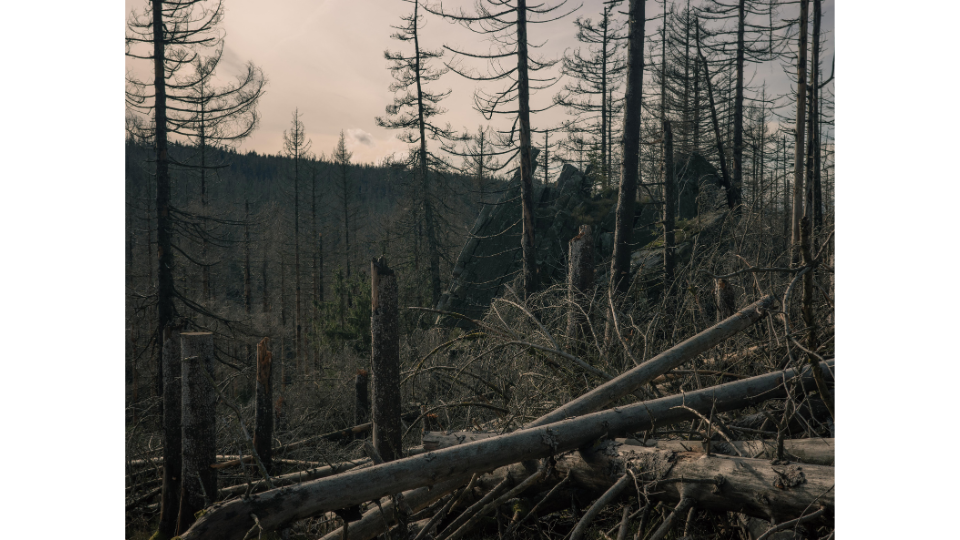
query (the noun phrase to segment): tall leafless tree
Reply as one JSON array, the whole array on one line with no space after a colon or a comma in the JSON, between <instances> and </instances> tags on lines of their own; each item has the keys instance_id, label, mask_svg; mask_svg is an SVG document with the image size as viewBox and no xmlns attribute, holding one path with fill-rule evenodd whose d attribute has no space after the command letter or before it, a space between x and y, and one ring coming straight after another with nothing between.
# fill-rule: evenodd
<instances>
[{"instance_id":1,"label":"tall leafless tree","mask_svg":"<svg viewBox=\"0 0 960 540\"><path fill-rule=\"evenodd\" d=\"M474 54L443 45L459 56L489 60L489 75L477 75L447 63L447 68L473 81L511 81L506 89L498 92L488 93L481 89L474 94L475 107L489 121L494 114L514 116L512 126L505 134L506 141L512 144L518 134L522 216L522 229L521 244L523 265L522 269L524 298L539 289L539 279L536 260L535 225L533 202L533 166L531 158L531 113L539 112L530 108L530 91L545 88L555 83L555 79L534 79L531 86L530 73L550 68L557 62L534 59L529 55L528 24L546 23L557 20L569 14L555 15L556 11L566 4L565 0L554 6L542 4L528 6L526 0L478 0L475 14L468 14L462 11L456 14L445 12L441 5L424 8L429 11L461 24L477 33L485 35L497 46L497 51L484 54ZM516 57L516 68L504 69L497 60L510 57ZM504 110L508 105L515 102L517 108Z\"/></svg>"},{"instance_id":2,"label":"tall leafless tree","mask_svg":"<svg viewBox=\"0 0 960 540\"><path fill-rule=\"evenodd\" d=\"M645 0L630 0L628 14L628 31L626 93L624 99L623 135L621 140L622 156L620 177L621 183L618 198L614 236L614 247L611 268L612 285L621 293L626 293L629 287L630 256L632 249L632 236L637 187L640 181L639 162L641 106L642 102L644 28L645 18Z\"/></svg>"}]
</instances>

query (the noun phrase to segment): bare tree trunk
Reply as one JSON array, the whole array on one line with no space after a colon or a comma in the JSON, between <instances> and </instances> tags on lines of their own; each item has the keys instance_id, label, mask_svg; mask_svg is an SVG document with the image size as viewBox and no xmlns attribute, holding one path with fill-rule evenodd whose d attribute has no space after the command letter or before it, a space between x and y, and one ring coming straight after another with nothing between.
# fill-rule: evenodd
<instances>
[{"instance_id":1,"label":"bare tree trunk","mask_svg":"<svg viewBox=\"0 0 960 540\"><path fill-rule=\"evenodd\" d=\"M299 233L299 163L300 159L298 154L294 160L295 171L294 180L294 255L295 309L294 317L295 329L295 340L294 344L296 373L298 377L303 374L301 332L302 325L301 314L301 293L300 270Z\"/></svg>"},{"instance_id":2,"label":"bare tree trunk","mask_svg":"<svg viewBox=\"0 0 960 540\"><path fill-rule=\"evenodd\" d=\"M272 463L273 424L274 414L272 391L272 353L268 350L269 338L265 337L257 344L255 411L255 425L253 439L254 446L258 456L266 469L272 474L274 470Z\"/></svg>"},{"instance_id":3,"label":"bare tree trunk","mask_svg":"<svg viewBox=\"0 0 960 540\"><path fill-rule=\"evenodd\" d=\"M244 274L244 298L245 310L247 314L251 314L252 300L252 292L251 269L250 253L251 247L249 228L250 215L249 208L249 203L248 199L245 203L244 238L245 255Z\"/></svg>"},{"instance_id":4,"label":"bare tree trunk","mask_svg":"<svg viewBox=\"0 0 960 540\"><path fill-rule=\"evenodd\" d=\"M177 519L180 507L182 461L181 390L180 382L181 364L181 349L180 328L169 325L163 331L162 349L164 368L163 373L165 378L163 400L163 471L158 532L172 538L176 533Z\"/></svg>"},{"instance_id":5,"label":"bare tree trunk","mask_svg":"<svg viewBox=\"0 0 960 540\"><path fill-rule=\"evenodd\" d=\"M569 344L568 348L577 356L581 356L585 348L582 343L589 330L584 312L590 304L586 301L586 294L592 293L594 282L594 243L591 225L580 225L578 235L569 241L568 289L567 293L569 302L566 332Z\"/></svg>"},{"instance_id":6,"label":"bare tree trunk","mask_svg":"<svg viewBox=\"0 0 960 540\"><path fill-rule=\"evenodd\" d=\"M629 271L637 185L640 181L639 160L643 71L643 51L645 15L644 0L631 0L629 6L628 51L622 142L622 158L620 174L620 187L615 219L614 244L611 268L611 277L613 285L618 293L625 294L629 288Z\"/></svg>"},{"instance_id":7,"label":"bare tree trunk","mask_svg":"<svg viewBox=\"0 0 960 540\"><path fill-rule=\"evenodd\" d=\"M726 192L727 205L731 210L735 208L742 202L739 196L740 194L735 188L729 177L720 129L718 115L713 93L713 88L707 61L700 48L700 44L699 23L697 23L697 52L704 69L704 77L707 87L712 120L721 170L721 179Z\"/></svg>"},{"instance_id":8,"label":"bare tree trunk","mask_svg":"<svg viewBox=\"0 0 960 540\"><path fill-rule=\"evenodd\" d=\"M535 214L533 204L533 173L531 147L528 66L526 19L527 13L526 0L517 0L517 57L518 61L517 78L520 134L520 170L522 217L523 222L521 244L523 263L522 273L523 277L523 297L527 298L539 289L539 278L536 260L535 227Z\"/></svg>"},{"instance_id":9,"label":"bare tree trunk","mask_svg":"<svg viewBox=\"0 0 960 540\"><path fill-rule=\"evenodd\" d=\"M734 108L733 167L733 185L738 198L742 199L743 179L743 113L744 49L745 0L739 0L738 7L738 18L737 41Z\"/></svg>"},{"instance_id":10,"label":"bare tree trunk","mask_svg":"<svg viewBox=\"0 0 960 540\"><path fill-rule=\"evenodd\" d=\"M163 8L161 0L152 0L153 30L154 87L155 105L156 185L158 281L157 296L158 315L156 337L161 344L163 332L175 315L174 299L174 284L172 270L174 266L172 243L170 208L170 200L171 194L167 140L166 89L164 38L163 31ZM163 396L163 364L162 346L157 348L157 397Z\"/></svg>"},{"instance_id":11,"label":"bare tree trunk","mask_svg":"<svg viewBox=\"0 0 960 540\"><path fill-rule=\"evenodd\" d=\"M263 313L269 313L268 265L267 248L264 245L262 256L263 257L262 262L262 309Z\"/></svg>"},{"instance_id":12,"label":"bare tree trunk","mask_svg":"<svg viewBox=\"0 0 960 540\"><path fill-rule=\"evenodd\" d=\"M801 238L800 221L803 213L804 183L803 170L804 149L806 90L806 71L808 6L809 0L800 0L800 5L798 59L797 113L795 128L795 135L796 141L794 159L794 177L791 231L792 259L795 261L799 260L799 255Z\"/></svg>"},{"instance_id":13,"label":"bare tree trunk","mask_svg":"<svg viewBox=\"0 0 960 540\"><path fill-rule=\"evenodd\" d=\"M664 243L664 296L668 296L674 279L675 261L675 242L674 217L676 200L675 189L675 177L673 151L673 135L670 121L666 119L663 123L664 153L664 194L663 217Z\"/></svg>"},{"instance_id":14,"label":"bare tree trunk","mask_svg":"<svg viewBox=\"0 0 960 540\"><path fill-rule=\"evenodd\" d=\"M819 56L821 11L820 0L813 0L814 10L812 44L810 95L810 102L807 159L808 205L812 208L804 213L813 221L814 229L813 238L823 223L822 198L819 169L820 162L819 131Z\"/></svg>"},{"instance_id":15,"label":"bare tree trunk","mask_svg":"<svg viewBox=\"0 0 960 540\"><path fill-rule=\"evenodd\" d=\"M185 531L194 522L196 513L216 501L216 470L210 467L216 463L216 393L208 378L199 370L206 370L212 377L215 367L213 334L208 332L186 332L181 334L182 366L182 489L177 531Z\"/></svg>"},{"instance_id":16,"label":"bare tree trunk","mask_svg":"<svg viewBox=\"0 0 960 540\"><path fill-rule=\"evenodd\" d=\"M372 410L374 447L385 461L392 461L402 458L400 412L401 401L399 368L400 364L399 347L398 294L397 277L394 271L387 267L385 260L382 258L371 262L371 277L372 313L371 322L373 385L373 405Z\"/></svg>"}]
</instances>

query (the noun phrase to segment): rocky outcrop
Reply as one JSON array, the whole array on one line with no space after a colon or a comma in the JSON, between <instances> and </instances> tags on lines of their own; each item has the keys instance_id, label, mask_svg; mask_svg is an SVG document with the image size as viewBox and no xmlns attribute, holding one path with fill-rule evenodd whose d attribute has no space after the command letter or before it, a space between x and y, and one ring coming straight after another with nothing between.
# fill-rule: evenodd
<instances>
[{"instance_id":1,"label":"rocky outcrop","mask_svg":"<svg viewBox=\"0 0 960 540\"><path fill-rule=\"evenodd\" d=\"M437 309L459 313L471 317L481 317L494 297L503 295L520 272L522 264L520 237L522 229L518 171L500 199L483 207L455 264L450 285L437 304ZM583 172L566 163L554 182L534 187L537 262L540 281L544 287L566 279L568 241L578 234L579 225L592 225L596 254L598 284L603 282L613 247L616 193L597 194L593 192L589 171ZM676 166L678 177L678 223L687 228L678 227L678 245L682 245L681 239L692 236L721 217L713 211L721 194L716 187L717 172L701 155L678 155ZM659 206L641 191L641 203L637 207L634 224L633 244L646 247L634 253L632 268L645 272L662 267L662 248L656 250L656 240L660 237ZM684 253L682 246L678 254L682 257Z\"/></svg>"}]
</instances>

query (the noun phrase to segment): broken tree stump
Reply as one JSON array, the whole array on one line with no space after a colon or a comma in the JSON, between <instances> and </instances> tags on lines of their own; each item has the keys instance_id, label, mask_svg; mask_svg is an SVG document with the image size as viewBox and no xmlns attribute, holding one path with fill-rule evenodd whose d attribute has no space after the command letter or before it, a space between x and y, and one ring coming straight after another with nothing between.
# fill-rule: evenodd
<instances>
[{"instance_id":1,"label":"broken tree stump","mask_svg":"<svg viewBox=\"0 0 960 540\"><path fill-rule=\"evenodd\" d=\"M373 404L372 411L374 447L386 462L394 461L402 457L401 439L402 435L400 418L401 414L400 386L399 321L397 275L386 265L386 261L382 258L371 261L371 323L373 386Z\"/></svg>"},{"instance_id":2,"label":"broken tree stump","mask_svg":"<svg viewBox=\"0 0 960 540\"><path fill-rule=\"evenodd\" d=\"M587 334L588 328L585 312L588 304L585 300L585 295L592 290L594 283L594 244L591 225L580 225L579 234L569 241L568 288L568 311L566 332L568 343L568 350L578 357L583 355L584 349L582 341Z\"/></svg>"},{"instance_id":3,"label":"broken tree stump","mask_svg":"<svg viewBox=\"0 0 960 540\"><path fill-rule=\"evenodd\" d=\"M257 344L256 371L255 424L253 439L253 444L257 454L264 466L271 475L275 472L272 461L273 421L274 417L272 393L272 353L268 350L269 338L265 337Z\"/></svg>"},{"instance_id":4,"label":"broken tree stump","mask_svg":"<svg viewBox=\"0 0 960 540\"><path fill-rule=\"evenodd\" d=\"M211 467L216 461L216 426L215 417L216 393L210 381L200 370L206 370L211 376L214 371L214 349L213 334L208 332L188 332L181 334L182 363L181 367L182 385L182 486L178 526L178 531L185 531L195 520L195 514L216 500L216 470Z\"/></svg>"}]
</instances>

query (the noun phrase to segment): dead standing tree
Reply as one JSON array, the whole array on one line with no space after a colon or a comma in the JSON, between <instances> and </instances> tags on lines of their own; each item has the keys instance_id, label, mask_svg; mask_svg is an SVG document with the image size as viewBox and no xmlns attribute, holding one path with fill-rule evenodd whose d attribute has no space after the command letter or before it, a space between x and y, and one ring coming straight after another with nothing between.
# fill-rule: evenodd
<instances>
[{"instance_id":1,"label":"dead standing tree","mask_svg":"<svg viewBox=\"0 0 960 540\"><path fill-rule=\"evenodd\" d=\"M269 338L264 337L257 346L256 390L255 405L255 426L253 438L253 445L265 468L272 473L272 449L274 412L272 394L272 353L268 350Z\"/></svg>"},{"instance_id":2,"label":"dead standing tree","mask_svg":"<svg viewBox=\"0 0 960 540\"><path fill-rule=\"evenodd\" d=\"M629 274L637 187L640 181L639 164L643 71L643 51L645 12L645 0L630 0L629 7L626 89L624 104L623 132L621 141L622 157L620 177L621 181L617 204L613 254L611 268L612 287L620 294L626 294L630 284L627 278Z\"/></svg>"},{"instance_id":3,"label":"dead standing tree","mask_svg":"<svg viewBox=\"0 0 960 540\"><path fill-rule=\"evenodd\" d=\"M567 294L569 302L566 333L568 341L572 346L571 351L578 356L582 356L583 352L577 349L582 346L584 336L589 330L586 318L586 312L588 305L586 301L586 294L591 294L594 284L594 240L591 225L580 225L579 234L569 241L568 290Z\"/></svg>"},{"instance_id":4,"label":"dead standing tree","mask_svg":"<svg viewBox=\"0 0 960 540\"><path fill-rule=\"evenodd\" d=\"M433 51L422 49L420 43L421 16L418 12L420 5L418 0L403 0L414 4L413 14L401 18L406 24L392 27L399 31L392 35L393 39L413 42L413 51L405 55L400 52L385 51L385 58L393 63L390 68L396 82L389 87L392 92L407 91L402 95L394 98L394 102L386 107L387 118L377 117L375 122L382 127L405 130L398 137L401 141L418 145L415 166L419 178L415 190L420 208L423 214L430 270L431 305L436 305L441 295L440 261L440 247L437 235L439 227L435 214L436 203L433 198L435 190L431 184L430 170L446 165L427 150L427 138L443 143L457 138L452 129L439 127L430 120L446 111L438 106L439 102L450 94L450 90L438 93L426 91L426 83L439 79L447 70L430 69L429 60L442 57L443 51Z\"/></svg>"},{"instance_id":5,"label":"dead standing tree","mask_svg":"<svg viewBox=\"0 0 960 540\"><path fill-rule=\"evenodd\" d=\"M371 338L373 381L373 402L372 410L374 447L385 462L402 458L401 440L402 436L400 420L400 356L398 294L397 279L395 272L388 267L384 259L371 261Z\"/></svg>"},{"instance_id":6,"label":"dead standing tree","mask_svg":"<svg viewBox=\"0 0 960 540\"><path fill-rule=\"evenodd\" d=\"M457 15L444 12L442 6L424 7L429 12L459 23L476 33L485 35L498 46L498 51L487 54L472 54L443 45L449 50L460 56L488 60L492 74L485 76L475 75L446 63L448 68L465 78L476 81L491 81L508 80L512 82L506 90L489 94L479 90L474 94L475 108L489 121L494 114L516 115L509 130L505 132L508 144L512 144L519 128L519 163L522 215L522 234L521 238L523 289L524 299L539 289L539 279L536 260L535 225L533 202L533 159L531 151L531 114L530 101L531 90L545 88L553 83L553 79L533 79L534 83L542 83L544 86L531 86L529 73L551 68L557 61L536 60L529 56L527 25L555 21L573 12L557 16L551 14L566 4L565 0L554 6L538 5L528 6L526 0L515 0L514 4L493 0L479 0L476 15L465 14L462 10ZM497 60L516 56L517 63L514 69L503 69ZM530 16L551 16L546 21L531 20ZM516 109L504 110L507 104L516 102Z\"/></svg>"}]
</instances>

